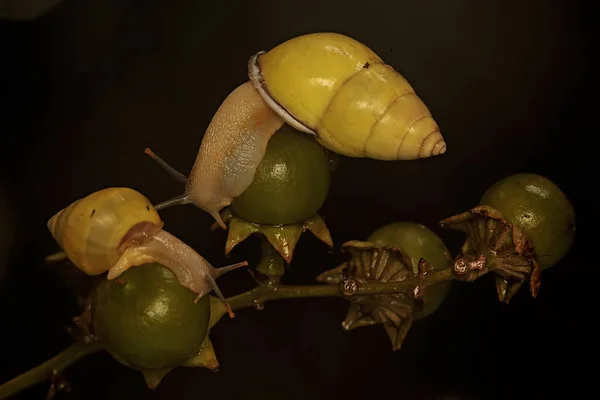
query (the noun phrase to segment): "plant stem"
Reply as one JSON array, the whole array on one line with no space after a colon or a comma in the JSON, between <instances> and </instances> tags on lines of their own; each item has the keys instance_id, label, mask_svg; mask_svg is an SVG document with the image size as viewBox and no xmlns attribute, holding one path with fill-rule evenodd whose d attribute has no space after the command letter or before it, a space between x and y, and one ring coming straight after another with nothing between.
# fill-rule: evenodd
<instances>
[{"instance_id":1,"label":"plant stem","mask_svg":"<svg viewBox=\"0 0 600 400\"><path fill-rule=\"evenodd\" d=\"M227 299L229 303L234 310L246 307L262 308L265 302L273 300L295 298L330 297L343 297L350 298L354 296L368 295L389 294L397 293L409 287L417 285L423 282L420 278L414 278L399 282L386 282L368 283L359 285L355 293L351 295L343 295L341 285L326 284L314 285L262 285L242 294ZM426 282L431 283L454 279L453 268L444 268L446 269L430 272L427 277Z\"/></svg>"},{"instance_id":2,"label":"plant stem","mask_svg":"<svg viewBox=\"0 0 600 400\"><path fill-rule=\"evenodd\" d=\"M103 347L99 340L94 339L88 342L79 341L75 343L52 358L28 371L16 377L0 386L0 400L6 399L25 389L34 385L45 381L50 382L55 374L59 373L84 356L103 350Z\"/></svg>"},{"instance_id":3,"label":"plant stem","mask_svg":"<svg viewBox=\"0 0 600 400\"><path fill-rule=\"evenodd\" d=\"M228 302L234 310L246 307L262 308L265 302L280 299L326 297L342 297L350 299L354 296L360 296L398 293L408 288L425 282L429 284L449 280L455 279L452 267L441 270L429 272L425 280L418 277L399 282L379 282L359 284L357 290L351 295L344 295L341 285L333 284L303 285L284 285L280 284L260 285L244 293L228 298ZM103 350L103 346L98 339L94 339L89 342L77 342L49 360L1 385L0 386L0 400L4 400L17 393L36 384L46 381L51 381L56 373L59 373L84 356Z\"/></svg>"},{"instance_id":4,"label":"plant stem","mask_svg":"<svg viewBox=\"0 0 600 400\"><path fill-rule=\"evenodd\" d=\"M261 246L261 257L259 263L256 268L256 270L259 275L259 279L269 284L277 284L285 273L284 260L275 248L271 244L264 235L259 235Z\"/></svg>"}]
</instances>

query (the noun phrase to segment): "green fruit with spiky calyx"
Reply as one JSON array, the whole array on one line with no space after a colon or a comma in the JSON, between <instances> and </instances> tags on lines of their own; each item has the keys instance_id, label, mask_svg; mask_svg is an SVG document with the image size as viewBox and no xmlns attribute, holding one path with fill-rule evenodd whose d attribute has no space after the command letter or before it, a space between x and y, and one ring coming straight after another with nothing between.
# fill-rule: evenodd
<instances>
[{"instance_id":1,"label":"green fruit with spiky calyx","mask_svg":"<svg viewBox=\"0 0 600 400\"><path fill-rule=\"evenodd\" d=\"M434 270L444 269L451 265L452 257L446 246L440 237L427 227L415 222L393 222L377 229L368 237L367 241L380 246L394 246L410 258L414 274L418 274L418 266L421 258L425 259ZM413 315L414 320L422 319L430 315L438 309L445 299L450 289L452 281L445 281L429 285L425 290L422 300L422 308L415 308Z\"/></svg>"},{"instance_id":2,"label":"green fruit with spiky calyx","mask_svg":"<svg viewBox=\"0 0 600 400\"><path fill-rule=\"evenodd\" d=\"M504 218L522 231L526 238L530 240L533 246L536 258L542 270L558 263L570 248L574 240L576 224L576 217L572 204L560 188L547 178L536 174L522 173L506 177L498 181L489 187L480 200L479 204L489 206L501 212Z\"/></svg>"},{"instance_id":3,"label":"green fruit with spiky calyx","mask_svg":"<svg viewBox=\"0 0 600 400\"><path fill-rule=\"evenodd\" d=\"M208 332L210 313L210 299L207 294L194 304L197 295L180 284L172 271L157 263L152 263L130 268L117 279L101 281L96 288L92 303L92 317L94 332L114 358L130 368L142 370L174 367L183 364L198 352Z\"/></svg>"},{"instance_id":4,"label":"green fruit with spiky calyx","mask_svg":"<svg viewBox=\"0 0 600 400\"><path fill-rule=\"evenodd\" d=\"M241 195L234 199L231 205L232 211L239 217L247 221L267 225L281 225L303 223L316 215L328 195L330 183L330 159L324 148L309 135L296 130L285 123L272 137L267 146L265 154L258 166L252 183Z\"/></svg>"}]
</instances>

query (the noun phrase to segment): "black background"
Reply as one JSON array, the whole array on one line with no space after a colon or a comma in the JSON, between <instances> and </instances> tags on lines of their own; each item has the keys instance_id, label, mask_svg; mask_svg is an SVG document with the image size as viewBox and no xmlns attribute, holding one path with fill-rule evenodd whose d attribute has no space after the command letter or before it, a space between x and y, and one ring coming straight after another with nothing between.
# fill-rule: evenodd
<instances>
[{"instance_id":1,"label":"black background","mask_svg":"<svg viewBox=\"0 0 600 400\"><path fill-rule=\"evenodd\" d=\"M330 194L321 211L337 245L352 239L364 239L377 227L396 220L416 220L436 230L455 254L464 236L437 228L437 221L475 205L483 191L497 179L518 172L535 172L553 179L570 197L578 214L578 234L571 252L557 266L543 273L540 297L534 300L524 288L509 305L499 305L491 276L470 284L455 284L446 302L433 316L413 326L400 351L394 353L382 327L363 328L346 334L340 326L348 305L343 299L303 299L268 303L263 311L240 310L234 320L224 318L211 333L221 367L217 374L203 369L178 369L166 377L155 392L148 391L140 374L124 367L104 353L92 355L71 366L67 375L75 389L63 399L91 399L356 398L450 399L518 397L545 398L563 388L574 394L588 384L582 373L593 360L585 356L591 350L581 314L593 305L580 285L587 280L587 266L582 243L589 220L582 205L591 188L579 184L583 154L589 145L583 135L595 135L593 102L587 99L590 83L586 18L591 15L576 1L520 0L300 1L204 2L197 0L71 0L34 22L0 21L2 121L0 154L3 238L0 271L0 381L5 381L60 352L72 342L63 328L78 311L74 295L54 267L43 264L43 258L57 249L45 225L49 217L75 199L106 186L129 186L141 191L156 203L179 193L183 188L142 152L149 146L181 171L189 172L209 120L228 93L246 79L247 57L299 34L334 30L354 37L368 45L406 77L433 112L449 147L443 156L408 163L342 158L333 178ZM211 216L187 205L162 211L168 229L218 266L247 257L255 263L257 241L247 240L229 260L223 254L225 232L210 233ZM310 284L316 274L343 261L343 257L308 234L301 238L286 282ZM226 297L249 289L253 283L247 272L241 270L222 276L219 283ZM43 399L48 386L40 384L19 394L15 399Z\"/></svg>"}]
</instances>

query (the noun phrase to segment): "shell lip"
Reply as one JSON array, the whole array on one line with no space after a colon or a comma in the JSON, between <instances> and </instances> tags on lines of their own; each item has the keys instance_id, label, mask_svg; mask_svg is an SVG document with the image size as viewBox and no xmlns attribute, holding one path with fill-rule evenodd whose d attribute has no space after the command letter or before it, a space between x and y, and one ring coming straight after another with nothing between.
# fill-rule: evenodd
<instances>
[{"instance_id":1,"label":"shell lip","mask_svg":"<svg viewBox=\"0 0 600 400\"><path fill-rule=\"evenodd\" d=\"M162 230L164 223L161 222L157 224L150 221L141 221L130 228L128 232L121 238L118 249L118 253L122 254L127 248L135 246L141 245L147 240Z\"/></svg>"},{"instance_id":2,"label":"shell lip","mask_svg":"<svg viewBox=\"0 0 600 400\"><path fill-rule=\"evenodd\" d=\"M282 105L269 93L266 82L262 75L259 63L259 57L267 52L263 51L260 51L251 57L248 63L248 76L254 87L258 91L265 103L287 123L296 129L302 132L313 135L318 135L315 131L311 129L298 119L288 110Z\"/></svg>"},{"instance_id":3,"label":"shell lip","mask_svg":"<svg viewBox=\"0 0 600 400\"><path fill-rule=\"evenodd\" d=\"M56 230L55 228L57 223L58 215L61 213L59 212L58 212L50 218L47 222L47 227L54 239L56 240L58 235L56 234Z\"/></svg>"}]
</instances>

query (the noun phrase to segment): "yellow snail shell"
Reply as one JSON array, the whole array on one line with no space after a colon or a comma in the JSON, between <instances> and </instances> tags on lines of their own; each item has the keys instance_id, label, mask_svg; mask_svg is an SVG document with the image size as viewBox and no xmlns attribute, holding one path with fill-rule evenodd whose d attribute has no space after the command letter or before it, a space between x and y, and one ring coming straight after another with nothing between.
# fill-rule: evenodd
<instances>
[{"instance_id":1,"label":"yellow snail shell","mask_svg":"<svg viewBox=\"0 0 600 400\"><path fill-rule=\"evenodd\" d=\"M335 33L315 33L297 37L280 44L267 52L260 51L249 60L249 78L267 104L287 122L300 131L316 134L318 141L325 147L336 153L352 157L366 157L379 160L410 160L443 154L447 147L438 126L424 102L419 98L407 80L365 45L349 37Z\"/></svg>"},{"instance_id":2,"label":"yellow snail shell","mask_svg":"<svg viewBox=\"0 0 600 400\"><path fill-rule=\"evenodd\" d=\"M208 127L189 178L178 172L148 149L147 153L178 179L186 184L183 194L156 205L157 209L184 204L193 204L211 215L222 228L227 229L218 213L247 189L266 150L266 145L274 133L286 122L301 132L313 135L322 146L336 153L351 157L365 157L380 160L411 160L443 154L447 147L439 128L427 107L407 81L368 47L352 38L336 33L315 33L297 37L280 44L267 52L261 51L250 58L248 65L249 81L235 88L220 106Z\"/></svg>"},{"instance_id":3,"label":"yellow snail shell","mask_svg":"<svg viewBox=\"0 0 600 400\"><path fill-rule=\"evenodd\" d=\"M148 263L156 262L172 270L180 283L198 295L196 300L213 290L227 306L231 317L233 314L215 281L222 274L249 264L242 262L219 268L215 268L194 250L176 237L162 229L164 224L155 208L144 195L130 188L117 187L100 190L76 201L54 215L48 222L48 229L67 257L77 268L89 275L97 275L107 272L107 279L115 279L129 268Z\"/></svg>"}]
</instances>

